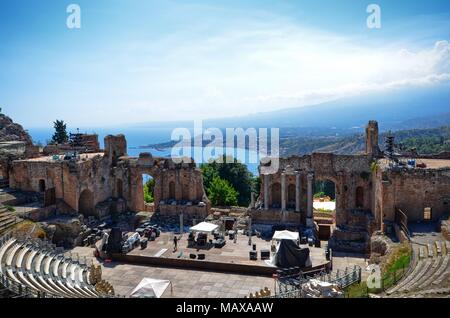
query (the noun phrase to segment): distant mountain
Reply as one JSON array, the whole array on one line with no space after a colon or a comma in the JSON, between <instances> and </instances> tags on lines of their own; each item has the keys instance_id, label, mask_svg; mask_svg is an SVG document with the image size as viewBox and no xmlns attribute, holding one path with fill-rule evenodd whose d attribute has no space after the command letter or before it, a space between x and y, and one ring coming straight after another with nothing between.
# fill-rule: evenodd
<instances>
[{"instance_id":1,"label":"distant mountain","mask_svg":"<svg viewBox=\"0 0 450 318\"><path fill-rule=\"evenodd\" d=\"M450 123L450 84L429 87L419 87L404 89L394 89L380 93L373 93L349 97L313 106L284 109L277 111L262 113L239 117L210 120L206 121L209 126L216 127L285 127L335 129L353 131L358 128L362 129L372 119L379 121L381 130L409 128L428 128ZM446 114L442 118L441 114Z\"/></svg>"},{"instance_id":2,"label":"distant mountain","mask_svg":"<svg viewBox=\"0 0 450 318\"><path fill-rule=\"evenodd\" d=\"M268 112L264 112L235 117L203 120L203 127L234 128L241 127L246 128L251 127L280 128L281 135L302 136L335 136L352 135L359 132L363 132L365 126L369 120L378 120L381 131L405 129L422 129L450 125L450 84L442 84L440 85L406 88L354 96L312 106L297 107ZM178 122L154 122L131 125L130 127L161 128L170 130L177 127L185 127L192 130L194 121L180 121Z\"/></svg>"},{"instance_id":3,"label":"distant mountain","mask_svg":"<svg viewBox=\"0 0 450 318\"><path fill-rule=\"evenodd\" d=\"M365 138L364 134L354 134L356 135L331 138L321 137L323 138L306 138L302 137L283 139L280 141L281 155L286 156L300 154L305 154L313 152L329 152L339 154L355 154L365 152ZM444 151L450 151L450 125L428 129L417 129L401 130L392 132L397 145L402 146L403 150L410 150L414 147L419 154L427 154L438 153ZM381 149L384 149L384 142L387 132L379 135L379 144Z\"/></svg>"}]
</instances>

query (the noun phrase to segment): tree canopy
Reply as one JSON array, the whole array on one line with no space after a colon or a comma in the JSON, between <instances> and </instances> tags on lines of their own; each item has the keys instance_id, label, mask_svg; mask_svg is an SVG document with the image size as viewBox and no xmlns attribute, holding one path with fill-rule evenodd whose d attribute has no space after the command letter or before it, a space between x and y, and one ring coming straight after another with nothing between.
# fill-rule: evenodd
<instances>
[{"instance_id":1,"label":"tree canopy","mask_svg":"<svg viewBox=\"0 0 450 318\"><path fill-rule=\"evenodd\" d=\"M54 144L60 144L67 143L69 139L66 128L66 125L63 120L57 120L54 122L54 126L55 132L52 138L51 143Z\"/></svg>"},{"instance_id":2,"label":"tree canopy","mask_svg":"<svg viewBox=\"0 0 450 318\"><path fill-rule=\"evenodd\" d=\"M144 201L147 203L153 203L154 201L154 194L155 180L152 178L151 177L144 185Z\"/></svg>"},{"instance_id":3,"label":"tree canopy","mask_svg":"<svg viewBox=\"0 0 450 318\"><path fill-rule=\"evenodd\" d=\"M258 190L258 185L257 178L253 177L252 173L248 170L247 166L234 159L223 156L221 162L218 159L212 160L208 163L200 165L203 175L204 186L209 196L209 190L211 188L213 180L217 177L228 182L237 193L237 205L242 206L249 206L252 191L257 192Z\"/></svg>"},{"instance_id":4,"label":"tree canopy","mask_svg":"<svg viewBox=\"0 0 450 318\"><path fill-rule=\"evenodd\" d=\"M238 201L238 193L228 181L220 178L220 177L215 176L212 180L209 186L208 191L208 196L212 204L216 206L233 206L237 205Z\"/></svg>"}]
</instances>

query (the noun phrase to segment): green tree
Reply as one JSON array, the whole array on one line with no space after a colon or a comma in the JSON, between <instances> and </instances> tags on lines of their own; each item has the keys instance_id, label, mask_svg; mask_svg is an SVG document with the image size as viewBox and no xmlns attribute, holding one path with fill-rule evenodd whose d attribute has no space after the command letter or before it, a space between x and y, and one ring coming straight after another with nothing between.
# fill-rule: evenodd
<instances>
[{"instance_id":1,"label":"green tree","mask_svg":"<svg viewBox=\"0 0 450 318\"><path fill-rule=\"evenodd\" d=\"M147 203L153 203L154 201L154 192L155 180L153 179L149 179L144 185L144 201Z\"/></svg>"},{"instance_id":2,"label":"green tree","mask_svg":"<svg viewBox=\"0 0 450 318\"><path fill-rule=\"evenodd\" d=\"M211 184L215 177L218 177L229 182L231 185L238 193L237 204L240 206L248 206L250 202L252 189L258 188L258 184L255 185L255 179L252 174L245 165L233 158L223 156L220 163L218 159L212 160L206 164L202 164L201 167L203 176L204 186L207 192L211 185Z\"/></svg>"},{"instance_id":3,"label":"green tree","mask_svg":"<svg viewBox=\"0 0 450 318\"><path fill-rule=\"evenodd\" d=\"M221 177L214 177L210 184L210 186L208 189L208 196L212 204L216 206L233 206L237 205L238 201L238 193L228 181L220 178Z\"/></svg>"},{"instance_id":4,"label":"green tree","mask_svg":"<svg viewBox=\"0 0 450 318\"><path fill-rule=\"evenodd\" d=\"M54 144L62 144L68 142L69 137L68 136L66 128L66 125L63 120L57 120L54 122L54 126L55 132L52 138L51 143Z\"/></svg>"}]
</instances>

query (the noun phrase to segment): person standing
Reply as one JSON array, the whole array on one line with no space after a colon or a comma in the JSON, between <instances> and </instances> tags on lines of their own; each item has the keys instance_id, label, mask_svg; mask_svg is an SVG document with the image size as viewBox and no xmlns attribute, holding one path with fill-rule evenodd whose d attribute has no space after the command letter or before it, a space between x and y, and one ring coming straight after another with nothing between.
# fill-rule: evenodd
<instances>
[{"instance_id":1,"label":"person standing","mask_svg":"<svg viewBox=\"0 0 450 318\"><path fill-rule=\"evenodd\" d=\"M178 239L175 235L173 240L174 246L174 250L172 251L176 252L177 250Z\"/></svg>"}]
</instances>

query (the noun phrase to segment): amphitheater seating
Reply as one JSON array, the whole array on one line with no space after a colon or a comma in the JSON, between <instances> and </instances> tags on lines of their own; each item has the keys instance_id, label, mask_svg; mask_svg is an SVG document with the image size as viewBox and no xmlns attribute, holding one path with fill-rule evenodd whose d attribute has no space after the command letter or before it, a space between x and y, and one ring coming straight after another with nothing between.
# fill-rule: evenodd
<instances>
[{"instance_id":1,"label":"amphitheater seating","mask_svg":"<svg viewBox=\"0 0 450 318\"><path fill-rule=\"evenodd\" d=\"M388 291L387 294L390 295L402 294L407 293L413 295L432 294L445 289L439 288L440 287L447 287L449 286L439 286L442 284L450 277L450 254L449 241L437 241L432 244L428 244L425 246L420 246L418 250L419 258L413 265L412 269L407 276L402 279L399 283Z\"/></svg>"},{"instance_id":2,"label":"amphitheater seating","mask_svg":"<svg viewBox=\"0 0 450 318\"><path fill-rule=\"evenodd\" d=\"M10 227L21 221L21 219L17 218L15 214L10 212L4 205L0 204L0 233L6 230Z\"/></svg>"},{"instance_id":3,"label":"amphitheater seating","mask_svg":"<svg viewBox=\"0 0 450 318\"><path fill-rule=\"evenodd\" d=\"M14 238L7 240L0 238L0 274L3 278L7 278L21 290L26 290L28 295L35 297L43 296L50 297L89 298L100 297L99 293L95 290L95 286L91 285L87 279L89 276L89 269L87 265L82 265L78 262L61 254L56 254L54 250L49 250L49 247L41 248L33 244L21 242Z\"/></svg>"}]
</instances>

